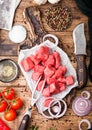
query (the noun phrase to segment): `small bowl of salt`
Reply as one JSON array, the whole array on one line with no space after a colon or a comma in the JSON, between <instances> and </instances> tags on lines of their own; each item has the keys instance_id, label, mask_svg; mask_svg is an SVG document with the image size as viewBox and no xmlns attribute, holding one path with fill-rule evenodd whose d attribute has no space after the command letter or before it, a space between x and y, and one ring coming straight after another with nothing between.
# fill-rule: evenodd
<instances>
[{"instance_id":1,"label":"small bowl of salt","mask_svg":"<svg viewBox=\"0 0 92 130\"><path fill-rule=\"evenodd\" d=\"M22 25L16 25L12 27L12 28L9 32L9 38L12 42L16 43L20 43L24 41L26 39L27 33L27 32L24 26Z\"/></svg>"}]
</instances>

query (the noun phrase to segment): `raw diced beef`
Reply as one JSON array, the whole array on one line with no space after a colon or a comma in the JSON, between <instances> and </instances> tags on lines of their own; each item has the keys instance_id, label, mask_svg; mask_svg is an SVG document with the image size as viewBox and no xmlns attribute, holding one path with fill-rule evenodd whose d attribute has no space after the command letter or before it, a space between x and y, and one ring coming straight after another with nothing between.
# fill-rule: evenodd
<instances>
[{"instance_id":1,"label":"raw diced beef","mask_svg":"<svg viewBox=\"0 0 92 130\"><path fill-rule=\"evenodd\" d=\"M32 60L28 57L26 58L21 61L22 67L23 67L25 71L29 71L30 70L34 67L34 62L33 64Z\"/></svg>"}]
</instances>

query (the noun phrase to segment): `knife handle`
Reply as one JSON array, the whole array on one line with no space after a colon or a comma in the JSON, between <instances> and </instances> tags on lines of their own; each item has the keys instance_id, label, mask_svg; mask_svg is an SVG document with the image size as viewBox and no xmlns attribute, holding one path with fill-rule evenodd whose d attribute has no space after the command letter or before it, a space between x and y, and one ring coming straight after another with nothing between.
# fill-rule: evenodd
<instances>
[{"instance_id":1,"label":"knife handle","mask_svg":"<svg viewBox=\"0 0 92 130\"><path fill-rule=\"evenodd\" d=\"M23 118L20 125L18 130L27 130L27 128L30 116L27 114L23 117Z\"/></svg>"},{"instance_id":2,"label":"knife handle","mask_svg":"<svg viewBox=\"0 0 92 130\"><path fill-rule=\"evenodd\" d=\"M77 76L79 85L78 88L82 88L86 86L87 82L87 77L88 79L87 75L87 71L86 60L86 56L84 55L76 55L77 65Z\"/></svg>"}]
</instances>

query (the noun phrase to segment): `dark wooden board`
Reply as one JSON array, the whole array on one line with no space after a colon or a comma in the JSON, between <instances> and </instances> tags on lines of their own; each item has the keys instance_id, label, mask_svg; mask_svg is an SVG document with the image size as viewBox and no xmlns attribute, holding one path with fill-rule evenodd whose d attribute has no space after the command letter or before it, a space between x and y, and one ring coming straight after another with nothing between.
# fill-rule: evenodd
<instances>
[{"instance_id":1,"label":"dark wooden board","mask_svg":"<svg viewBox=\"0 0 92 130\"><path fill-rule=\"evenodd\" d=\"M32 47L32 42L30 42L30 30L27 23L26 22L23 15L24 9L30 6L36 6L41 11L40 16L41 14L41 21L45 32L54 34L59 38L60 42L61 43L59 43L61 47L68 55L72 64L76 70L76 62L74 52L74 48L72 36L72 32L75 26L80 23L83 22L85 23L85 31L87 43L87 57L86 61L88 65L89 61L89 57L90 53L89 48L89 44L88 25L88 20L86 16L82 14L76 5L75 1L73 0L61 0L59 4L60 5L64 5L68 6L71 10L73 15L73 21L70 27L66 30L62 32L56 32L49 27L46 22L45 19L44 11L48 8L52 6L52 5L48 3L44 5L40 6L37 6L38 5L34 3L34 0L26 1L27 0L22 0L22 1L16 11L14 21L14 25L17 24L21 24L25 26L27 30L28 37L27 38L23 43L19 44L12 43L9 39L8 35L8 31L2 30L0 30L0 59L5 58L9 58L9 57L17 62L18 58L18 50L22 44L23 45L26 44L30 46L31 45ZM92 95L92 83L88 80L87 87L81 90L77 90L71 91L69 95L65 99L68 105L68 108L66 114L61 118L57 120L49 120L45 118L40 114L38 112L35 108L32 114L32 118L31 118L29 123L28 130L30 130L30 127L32 127L32 125L36 125L39 127L38 130L48 130L52 127L55 130L78 130L78 123L79 123L81 119L89 119L89 120L92 124L92 112L90 112L87 116L81 117L75 115L72 110L72 101L75 97L80 95L83 90L88 90L91 94ZM4 89L6 86L10 86L12 85L15 89L20 97L23 99L24 105L22 109L20 111L19 109L18 115L15 121L9 122L4 120L11 129L12 130L17 130L24 113L25 113L27 107L29 106L31 97L31 92L24 77L19 68L19 74L18 78L14 81L10 83L4 83L0 82L0 90ZM4 119L3 117L3 113L0 113L0 118ZM86 130L87 128L85 124L84 125L83 130ZM92 97L91 96L91 99L92 101Z\"/></svg>"}]
</instances>

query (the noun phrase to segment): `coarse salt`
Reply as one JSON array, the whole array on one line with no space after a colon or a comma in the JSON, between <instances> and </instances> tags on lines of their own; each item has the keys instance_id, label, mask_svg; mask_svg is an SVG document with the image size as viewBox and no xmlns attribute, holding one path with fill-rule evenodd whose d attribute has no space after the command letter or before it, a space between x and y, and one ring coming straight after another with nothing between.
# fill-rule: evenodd
<instances>
[{"instance_id":1,"label":"coarse salt","mask_svg":"<svg viewBox=\"0 0 92 130\"><path fill-rule=\"evenodd\" d=\"M14 25L16 26L12 26L14 27L10 30L9 35L10 40L15 43L19 43L23 42L26 38L27 34L27 32L24 26L20 25Z\"/></svg>"}]
</instances>

